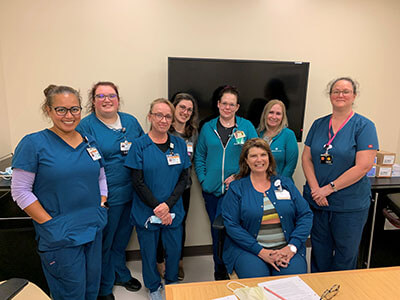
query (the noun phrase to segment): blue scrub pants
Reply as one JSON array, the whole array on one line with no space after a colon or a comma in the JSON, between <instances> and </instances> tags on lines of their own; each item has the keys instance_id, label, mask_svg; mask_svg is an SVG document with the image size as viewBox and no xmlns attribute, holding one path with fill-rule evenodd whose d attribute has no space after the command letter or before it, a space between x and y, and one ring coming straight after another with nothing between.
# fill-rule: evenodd
<instances>
[{"instance_id":1,"label":"blue scrub pants","mask_svg":"<svg viewBox=\"0 0 400 300\"><path fill-rule=\"evenodd\" d=\"M210 193L202 192L205 203L206 210L210 219L213 251L214 268L214 272L220 274L225 274L227 273L225 265L222 260L222 259L218 257L218 241L219 237L218 230L213 229L212 225L216 217L221 214L221 207L222 201L224 194L218 197Z\"/></svg>"},{"instance_id":2,"label":"blue scrub pants","mask_svg":"<svg viewBox=\"0 0 400 300\"><path fill-rule=\"evenodd\" d=\"M57 300L93 300L97 299L100 284L101 266L101 248L102 234L98 231L94 241L83 245L51 251L42 252L38 251L40 256L43 270L50 289L52 299Z\"/></svg>"},{"instance_id":3,"label":"blue scrub pants","mask_svg":"<svg viewBox=\"0 0 400 300\"><path fill-rule=\"evenodd\" d=\"M367 220L369 210L368 208L361 211L351 212L336 212L313 209L314 216L311 234L312 251L311 254L311 272L320 272L355 269L356 267L358 252L364 226Z\"/></svg>"},{"instance_id":4,"label":"blue scrub pants","mask_svg":"<svg viewBox=\"0 0 400 300\"><path fill-rule=\"evenodd\" d=\"M289 265L285 268L279 266L280 271L275 270L272 266L264 261L256 255L247 251L243 250L236 260L234 264L234 269L239 278L246 278L259 277L274 276L285 275L302 274L307 272L307 265L306 260L304 256L298 253L294 255L290 261Z\"/></svg>"},{"instance_id":5,"label":"blue scrub pants","mask_svg":"<svg viewBox=\"0 0 400 300\"><path fill-rule=\"evenodd\" d=\"M99 295L104 296L112 293L112 290L115 282L128 282L131 278L131 274L129 270L126 266L126 260L125 251L131 237L133 227L132 226L129 221L132 202L127 203L115 206L111 206L108 210L108 221L106 226L103 230L102 257L102 269L100 290Z\"/></svg>"},{"instance_id":6,"label":"blue scrub pants","mask_svg":"<svg viewBox=\"0 0 400 300\"><path fill-rule=\"evenodd\" d=\"M165 252L166 269L165 276L165 284L173 283L178 281L178 269L181 252L182 226L174 227L159 225L159 228L155 230L149 230L142 227L136 227L136 230L138 238L142 260L142 273L145 286L152 292L156 291L161 286L161 279L157 269L157 247L160 235Z\"/></svg>"}]
</instances>

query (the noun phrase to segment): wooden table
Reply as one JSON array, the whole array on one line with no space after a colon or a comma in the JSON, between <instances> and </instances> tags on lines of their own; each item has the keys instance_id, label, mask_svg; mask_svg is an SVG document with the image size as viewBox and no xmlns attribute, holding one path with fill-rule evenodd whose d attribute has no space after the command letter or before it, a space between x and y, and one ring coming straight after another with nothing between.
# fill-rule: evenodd
<instances>
[{"instance_id":1,"label":"wooden table","mask_svg":"<svg viewBox=\"0 0 400 300\"><path fill-rule=\"evenodd\" d=\"M303 280L319 295L334 284L340 284L340 292L332 299L334 300L387 299L400 299L400 267L392 267L388 268L362 269L346 271L306 274L298 275ZM226 284L230 281L213 281L211 282L203 282L180 284L170 285L166 285L166 300L188 299L192 300L201 299L201 300L212 299L225 296L232 295L232 292L226 288ZM275 277L269 277L249 279L243 279L237 280L248 286L255 286L261 282L287 277L290 276L277 276Z\"/></svg>"}]
</instances>

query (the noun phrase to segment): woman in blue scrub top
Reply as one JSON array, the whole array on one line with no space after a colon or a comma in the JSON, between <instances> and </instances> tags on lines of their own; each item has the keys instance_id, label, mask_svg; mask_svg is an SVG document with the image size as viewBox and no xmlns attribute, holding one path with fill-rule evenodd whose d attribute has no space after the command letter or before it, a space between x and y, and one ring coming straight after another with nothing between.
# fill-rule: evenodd
<instances>
[{"instance_id":1,"label":"woman in blue scrub top","mask_svg":"<svg viewBox=\"0 0 400 300\"><path fill-rule=\"evenodd\" d=\"M276 99L274 100L270 100L265 106L260 120L260 124L258 129L259 137L262 138L269 143L270 147L275 159L277 166L277 170L278 175L285 176L292 179L293 174L297 164L298 156L298 147L296 137L293 131L288 128L288 122L286 112L286 107L282 101Z\"/></svg>"},{"instance_id":2,"label":"woman in blue scrub top","mask_svg":"<svg viewBox=\"0 0 400 300\"><path fill-rule=\"evenodd\" d=\"M102 276L98 300L114 299L112 291L114 284L123 286L129 291L138 291L141 287L141 283L136 279L132 277L130 272L126 265L125 250L130 239L133 228L129 221L129 216L132 204L132 195L133 189L130 170L124 167L125 159L133 140L143 135L144 133L137 119L130 114L119 112L120 98L117 86L111 82L98 82L92 88L89 94L88 110L92 113L80 122L77 130L83 134L89 134L95 138L105 161L105 172L107 177L109 210L107 224L103 231L102 264Z\"/></svg>"},{"instance_id":3,"label":"woman in blue scrub top","mask_svg":"<svg viewBox=\"0 0 400 300\"><path fill-rule=\"evenodd\" d=\"M75 129L81 118L81 102L79 92L69 87L51 85L44 91L46 98L42 108L44 112L53 122L53 127L25 136L18 145L13 158L13 171L12 192L14 199L27 214L32 217L35 228L41 262L53 299L70 299L93 300L97 298L100 283L101 263L101 248L102 230L106 223L107 213L105 206L107 198L107 188L102 159L98 146L92 137L80 135Z\"/></svg>"},{"instance_id":4,"label":"woman in blue scrub top","mask_svg":"<svg viewBox=\"0 0 400 300\"><path fill-rule=\"evenodd\" d=\"M178 267L181 253L182 223L185 214L181 196L187 184L189 173L190 159L187 153L187 146L184 140L168 133L174 118L174 106L166 99L161 98L153 101L147 117L151 125L150 131L145 135L133 141L131 150L128 154L125 165L132 170L132 179L134 187L133 202L131 213L132 224L136 226L142 260L142 272L145 286L149 289L150 299L162 299L161 290L161 279L157 269L157 247L160 235L166 254L166 263L165 280L166 284L178 282Z\"/></svg>"},{"instance_id":5,"label":"woman in blue scrub top","mask_svg":"<svg viewBox=\"0 0 400 300\"><path fill-rule=\"evenodd\" d=\"M307 269L305 243L310 233L312 224L312 213L307 202L301 195L291 180L286 177L276 176L275 167L275 160L267 142L260 138L250 139L245 143L239 160L240 170L236 180L231 183L222 203L222 214L227 234L224 245L223 258L229 272L235 270L239 278L263 277L274 275L282 275L306 273Z\"/></svg>"},{"instance_id":6,"label":"woman in blue scrub top","mask_svg":"<svg viewBox=\"0 0 400 300\"><path fill-rule=\"evenodd\" d=\"M172 103L174 105L175 109L174 121L169 129L169 133L182 138L185 140L187 147L187 152L192 162L193 162L195 146L197 142L198 134L198 112L197 103L193 96L187 93L180 93L176 94ZM190 171L187 184L182 195L183 205L185 212L185 216L182 222L183 235L182 236L182 246L181 257L179 263L178 278L180 282L184 279L183 258L183 251L186 235L186 221L189 208L190 198L190 189L192 184L191 173L191 169ZM158 245L157 262L157 267L162 277L163 277L165 272L164 251L161 240Z\"/></svg>"},{"instance_id":7,"label":"woman in blue scrub top","mask_svg":"<svg viewBox=\"0 0 400 300\"><path fill-rule=\"evenodd\" d=\"M357 94L357 85L351 78L343 77L333 81L328 87L332 109L332 114L325 116L314 121L306 139L302 158L303 170L307 181L304 190L304 197L309 203L314 213L314 220L311 235L312 248L311 261L312 272L319 272L354 269L356 265L358 250L364 225L367 219L371 197L370 183L366 175L373 165L378 146L377 134L374 124L368 119L354 112L352 107Z\"/></svg>"}]
</instances>

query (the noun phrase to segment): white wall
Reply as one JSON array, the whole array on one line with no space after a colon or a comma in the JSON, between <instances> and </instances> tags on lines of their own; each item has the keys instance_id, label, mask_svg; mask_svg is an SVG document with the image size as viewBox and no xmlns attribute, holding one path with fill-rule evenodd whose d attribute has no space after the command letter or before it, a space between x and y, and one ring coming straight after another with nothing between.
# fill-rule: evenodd
<instances>
[{"instance_id":1,"label":"white wall","mask_svg":"<svg viewBox=\"0 0 400 300\"><path fill-rule=\"evenodd\" d=\"M167 96L167 56L303 61L311 62L304 128L306 134L314 119L331 111L329 101L324 92L326 84L335 77L345 75L354 76L361 84L361 92L354 110L373 120L377 126L381 149L400 153L400 128L398 120L398 84L400 80L400 65L398 57L400 46L400 2L396 0L341 0L335 1L313 0L212 0L118 0L114 1L100 0L16 0L12 1L0 1L0 66L4 79L3 92L8 108L10 144L13 148L26 133L38 130L48 125L40 113L39 107L43 97L42 90L50 83L70 85L81 90L85 96L91 84L99 80L112 80L119 85L124 103L123 110L134 114L146 129L145 117L150 101L158 97ZM187 245L202 245L210 242L208 223L198 186L195 185L188 221L190 226ZM299 166L294 177L299 188L305 181Z\"/></svg>"}]
</instances>

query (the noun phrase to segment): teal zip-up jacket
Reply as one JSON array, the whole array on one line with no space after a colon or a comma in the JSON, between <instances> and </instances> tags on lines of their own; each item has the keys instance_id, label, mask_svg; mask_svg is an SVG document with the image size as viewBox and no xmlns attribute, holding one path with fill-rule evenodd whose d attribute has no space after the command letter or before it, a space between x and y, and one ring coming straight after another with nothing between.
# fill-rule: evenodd
<instances>
[{"instance_id":1,"label":"teal zip-up jacket","mask_svg":"<svg viewBox=\"0 0 400 300\"><path fill-rule=\"evenodd\" d=\"M298 157L298 146L295 134L291 129L287 128L283 128L280 133L273 138L271 144L270 142L270 147L276 163L276 170L279 175L291 178L292 179L293 174L297 165ZM263 130L260 134L260 138L263 138L264 132Z\"/></svg>"},{"instance_id":2,"label":"teal zip-up jacket","mask_svg":"<svg viewBox=\"0 0 400 300\"><path fill-rule=\"evenodd\" d=\"M239 173L239 159L243 144L247 140L257 137L257 133L251 122L243 118L236 116L236 126L232 133L239 131L243 131L245 135L242 143L238 143L233 133L224 148L217 130L217 122L219 117L215 118L204 124L198 139L194 161L195 165L195 170L204 192L213 194L218 197L225 193L225 186L224 182L226 178L233 174Z\"/></svg>"}]
</instances>

